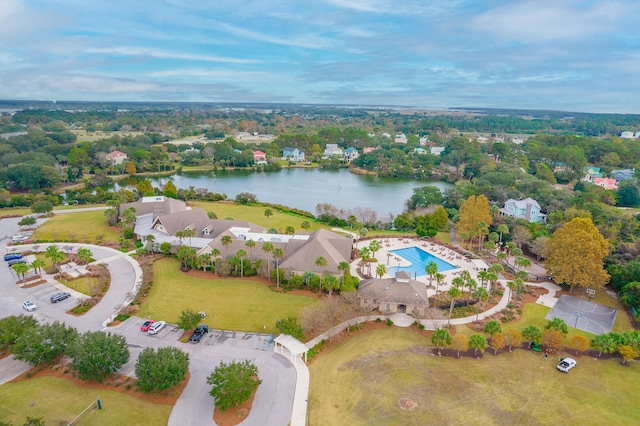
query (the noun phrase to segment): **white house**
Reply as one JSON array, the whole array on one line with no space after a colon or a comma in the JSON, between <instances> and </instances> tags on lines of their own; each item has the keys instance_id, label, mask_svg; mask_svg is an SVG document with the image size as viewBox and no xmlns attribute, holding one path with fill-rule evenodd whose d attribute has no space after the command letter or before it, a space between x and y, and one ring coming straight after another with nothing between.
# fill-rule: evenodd
<instances>
[{"instance_id":1,"label":"white house","mask_svg":"<svg viewBox=\"0 0 640 426\"><path fill-rule=\"evenodd\" d=\"M510 199L506 201L504 207L500 209L500 214L504 216L508 216L525 219L532 223L541 223L546 221L546 214L542 213L540 205L534 200L530 198L527 198L523 200L518 200Z\"/></svg>"},{"instance_id":2,"label":"white house","mask_svg":"<svg viewBox=\"0 0 640 426\"><path fill-rule=\"evenodd\" d=\"M289 147L285 147L283 151L283 159L296 162L301 162L305 160L305 153L297 148Z\"/></svg>"},{"instance_id":3,"label":"white house","mask_svg":"<svg viewBox=\"0 0 640 426\"><path fill-rule=\"evenodd\" d=\"M110 161L111 165L117 165L122 164L125 160L129 159L128 158L127 154L124 153L119 151L113 151L107 154L106 153L106 158Z\"/></svg>"},{"instance_id":4,"label":"white house","mask_svg":"<svg viewBox=\"0 0 640 426\"><path fill-rule=\"evenodd\" d=\"M634 132L628 131L623 131L620 136L621 138L626 139L632 139L636 138Z\"/></svg>"},{"instance_id":5,"label":"white house","mask_svg":"<svg viewBox=\"0 0 640 426\"><path fill-rule=\"evenodd\" d=\"M406 144L407 142L407 136L404 134L396 134L395 137L395 142L397 143L401 143Z\"/></svg>"},{"instance_id":6,"label":"white house","mask_svg":"<svg viewBox=\"0 0 640 426\"><path fill-rule=\"evenodd\" d=\"M433 155L440 156L445 149L445 147L439 147L435 146L437 147L430 147L430 153Z\"/></svg>"},{"instance_id":7,"label":"white house","mask_svg":"<svg viewBox=\"0 0 640 426\"><path fill-rule=\"evenodd\" d=\"M324 151L323 156L323 158L327 158L332 156L335 155L342 156L344 151L340 148L339 148L337 144L327 144Z\"/></svg>"}]
</instances>

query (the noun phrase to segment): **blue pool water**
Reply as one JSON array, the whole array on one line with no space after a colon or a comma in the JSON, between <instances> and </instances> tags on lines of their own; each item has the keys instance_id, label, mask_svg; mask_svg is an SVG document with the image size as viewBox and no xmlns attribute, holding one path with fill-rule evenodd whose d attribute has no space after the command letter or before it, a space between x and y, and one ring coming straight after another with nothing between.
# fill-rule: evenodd
<instances>
[{"instance_id":1,"label":"blue pool water","mask_svg":"<svg viewBox=\"0 0 640 426\"><path fill-rule=\"evenodd\" d=\"M427 264L432 261L438 265L438 272L448 271L456 268L457 267L421 249L417 247L410 247L401 249L391 250L390 252L411 262L411 265L406 267L393 266L393 259L390 259L388 271L393 277L397 271L405 271L411 274L412 278L426 275L425 269Z\"/></svg>"}]
</instances>

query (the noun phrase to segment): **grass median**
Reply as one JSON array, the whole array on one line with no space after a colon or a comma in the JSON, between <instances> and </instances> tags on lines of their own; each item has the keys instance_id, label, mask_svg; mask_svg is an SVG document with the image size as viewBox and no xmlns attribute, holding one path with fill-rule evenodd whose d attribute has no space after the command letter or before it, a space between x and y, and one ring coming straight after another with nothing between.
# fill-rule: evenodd
<instances>
[{"instance_id":1,"label":"grass median","mask_svg":"<svg viewBox=\"0 0 640 426\"><path fill-rule=\"evenodd\" d=\"M173 323L177 321L181 312L186 309L207 312L209 316L206 321L209 327L217 329L263 332L266 324L268 332L275 332L275 323L278 319L293 316L298 317L303 308L316 302L315 298L271 291L260 279L219 278L212 274L210 279L193 277L179 271L179 262L174 259L161 259L154 264L154 283L149 299L150 317ZM146 306L143 306L138 315L142 316L146 315Z\"/></svg>"},{"instance_id":2,"label":"grass median","mask_svg":"<svg viewBox=\"0 0 640 426\"><path fill-rule=\"evenodd\" d=\"M108 226L104 210L98 210L96 211L87 211L74 213L56 214L48 220L36 230L32 236L32 240L49 241L78 241L94 243L98 242L100 236L102 241L117 241L120 236L120 232Z\"/></svg>"},{"instance_id":3,"label":"grass median","mask_svg":"<svg viewBox=\"0 0 640 426\"><path fill-rule=\"evenodd\" d=\"M310 424L388 425L407 424L566 424L597 425L606 420L606 424L636 424L640 419L640 407L637 403L637 383L640 378L640 369L636 366L624 367L618 359L598 360L587 357L577 358L578 364L568 375L556 370L555 357L545 361L538 353L520 350L496 356L486 352L483 359L437 357L427 352L428 340L411 330L393 328L374 330L356 335L341 345L319 355L310 367Z\"/></svg>"}]
</instances>

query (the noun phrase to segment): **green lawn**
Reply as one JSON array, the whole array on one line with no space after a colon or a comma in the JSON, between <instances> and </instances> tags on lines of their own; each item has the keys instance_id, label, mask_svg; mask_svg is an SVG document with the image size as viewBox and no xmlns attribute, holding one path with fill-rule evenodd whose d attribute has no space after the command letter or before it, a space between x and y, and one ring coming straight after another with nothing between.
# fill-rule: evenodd
<instances>
[{"instance_id":1,"label":"green lawn","mask_svg":"<svg viewBox=\"0 0 640 426\"><path fill-rule=\"evenodd\" d=\"M303 308L316 302L315 298L275 292L260 282L237 279L221 279L211 275L211 279L192 278L180 272L178 261L174 259L161 259L154 264L154 283L149 300L149 309L152 318L175 323L184 309L207 312L209 316L206 321L210 327L219 329L262 332L266 324L268 332L275 332L275 323L278 319L290 316L298 316ZM146 314L146 306L140 310L140 315Z\"/></svg>"},{"instance_id":2,"label":"green lawn","mask_svg":"<svg viewBox=\"0 0 640 426\"><path fill-rule=\"evenodd\" d=\"M331 228L314 220L283 213L271 208L273 215L268 218L263 214L268 207L239 205L239 204L223 202L204 202L194 201L189 203L195 207L203 208L207 212L214 211L219 219L225 219L229 217L238 220L248 221L267 228L275 228L284 233L286 226L292 226L298 231L302 230L301 224L305 221L309 222L311 226L310 231L314 231L321 228L328 229Z\"/></svg>"},{"instance_id":3,"label":"green lawn","mask_svg":"<svg viewBox=\"0 0 640 426\"><path fill-rule=\"evenodd\" d=\"M54 377L39 377L0 386L0 420L18 425L23 424L27 416L43 418L47 425L66 425L91 403L99 397L102 405L102 410L91 410L82 420L80 424L85 425L142 425L147 426L167 424L172 406L156 404L112 391L101 389L91 389L77 386L67 380Z\"/></svg>"},{"instance_id":4,"label":"green lawn","mask_svg":"<svg viewBox=\"0 0 640 426\"><path fill-rule=\"evenodd\" d=\"M357 334L340 346L319 355L310 367L310 424L389 425L457 424L474 425L507 424L591 425L610 424L636 424L640 419L640 406L637 402L637 384L640 379L640 366L623 367L618 360L596 360L586 357L578 358L578 366L567 375L556 370L554 356L545 362L538 353L520 350L498 356L485 353L483 359L437 357L424 352L424 347L428 345L427 339L410 330L392 327ZM404 397L418 404L413 411L402 411L398 403Z\"/></svg>"},{"instance_id":5,"label":"green lawn","mask_svg":"<svg viewBox=\"0 0 640 426\"><path fill-rule=\"evenodd\" d=\"M101 235L103 241L116 241L121 236L118 231L108 227L106 218L103 210L92 211L62 214L55 215L36 230L32 236L32 240L51 241L84 241L96 243L96 236Z\"/></svg>"}]
</instances>

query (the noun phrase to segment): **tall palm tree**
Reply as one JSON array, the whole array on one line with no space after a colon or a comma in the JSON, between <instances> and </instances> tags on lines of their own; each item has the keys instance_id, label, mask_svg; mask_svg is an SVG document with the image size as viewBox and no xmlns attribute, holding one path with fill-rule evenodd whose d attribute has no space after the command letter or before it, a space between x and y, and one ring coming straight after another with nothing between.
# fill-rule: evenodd
<instances>
[{"instance_id":1,"label":"tall palm tree","mask_svg":"<svg viewBox=\"0 0 640 426\"><path fill-rule=\"evenodd\" d=\"M247 252L245 250L241 249L237 251L236 256L240 259L241 271L241 278L243 277L243 273L244 265L243 259L247 256Z\"/></svg>"},{"instance_id":2,"label":"tall palm tree","mask_svg":"<svg viewBox=\"0 0 640 426\"><path fill-rule=\"evenodd\" d=\"M256 245L256 243L254 240L250 239L245 242L245 246L250 249L250 258L253 259L253 249Z\"/></svg>"},{"instance_id":3,"label":"tall palm tree","mask_svg":"<svg viewBox=\"0 0 640 426\"><path fill-rule=\"evenodd\" d=\"M380 250L380 244L378 240L372 240L369 245L369 250L371 251L371 255L372 259L375 259L375 255L378 250Z\"/></svg>"},{"instance_id":4,"label":"tall palm tree","mask_svg":"<svg viewBox=\"0 0 640 426\"><path fill-rule=\"evenodd\" d=\"M144 239L147 244L146 244L148 249L151 251L153 251L153 244L155 240L155 236L151 234L149 234L145 236Z\"/></svg>"},{"instance_id":5,"label":"tall palm tree","mask_svg":"<svg viewBox=\"0 0 640 426\"><path fill-rule=\"evenodd\" d=\"M515 260L515 262L514 262L517 267L522 268L526 270L529 267L531 267L532 263L529 259L523 256L518 256Z\"/></svg>"},{"instance_id":6,"label":"tall palm tree","mask_svg":"<svg viewBox=\"0 0 640 426\"><path fill-rule=\"evenodd\" d=\"M431 287L433 279L438 272L438 266L436 262L432 261L429 261L425 267L425 272L427 273L429 280L429 284Z\"/></svg>"},{"instance_id":7,"label":"tall palm tree","mask_svg":"<svg viewBox=\"0 0 640 426\"><path fill-rule=\"evenodd\" d=\"M321 283L324 276L324 269L328 264L328 263L327 259L321 256L315 260L315 265L321 268Z\"/></svg>"},{"instance_id":8,"label":"tall palm tree","mask_svg":"<svg viewBox=\"0 0 640 426\"><path fill-rule=\"evenodd\" d=\"M480 270L477 275L480 280L481 286L484 287L485 282L488 280L489 272L485 270Z\"/></svg>"},{"instance_id":9,"label":"tall palm tree","mask_svg":"<svg viewBox=\"0 0 640 426\"><path fill-rule=\"evenodd\" d=\"M229 255L228 250L229 250L228 246L232 243L232 239L231 236L227 235L223 235L221 239L221 244L226 247L226 256L228 259Z\"/></svg>"},{"instance_id":10,"label":"tall palm tree","mask_svg":"<svg viewBox=\"0 0 640 426\"><path fill-rule=\"evenodd\" d=\"M349 263L345 261L343 261L338 264L338 270L342 272L342 287L344 287L345 276L347 271L349 271L350 267ZM378 270L379 268L380 264L379 266L378 264ZM385 271L386 273L386 269L385 267ZM384 275L384 274L385 273L381 274Z\"/></svg>"},{"instance_id":11,"label":"tall palm tree","mask_svg":"<svg viewBox=\"0 0 640 426\"><path fill-rule=\"evenodd\" d=\"M360 250L360 254L362 265L363 274L367 274L367 268L371 259L371 252L369 248L368 247L364 247Z\"/></svg>"},{"instance_id":12,"label":"tall palm tree","mask_svg":"<svg viewBox=\"0 0 640 426\"><path fill-rule=\"evenodd\" d=\"M448 294L450 298L451 296L451 302L448 320L448 327L450 327L450 322L453 308L455 303L455 299L461 296L461 292L459 288L454 285L449 289ZM458 276L454 281L459 278Z\"/></svg>"},{"instance_id":13,"label":"tall palm tree","mask_svg":"<svg viewBox=\"0 0 640 426\"><path fill-rule=\"evenodd\" d=\"M49 258L54 266L59 273L59 266L61 262L65 259L66 255L62 252L59 249L56 245L52 245L47 248L45 253L45 257Z\"/></svg>"},{"instance_id":14,"label":"tall palm tree","mask_svg":"<svg viewBox=\"0 0 640 426\"><path fill-rule=\"evenodd\" d=\"M179 240L179 245L182 246L183 244L183 240L185 237L185 231L183 230L179 230L177 231L176 231L175 235Z\"/></svg>"},{"instance_id":15,"label":"tall palm tree","mask_svg":"<svg viewBox=\"0 0 640 426\"><path fill-rule=\"evenodd\" d=\"M268 277L269 283L271 278L270 271L270 261L271 255L274 249L274 245L270 242L264 242L262 245L262 249L264 253L268 256L267 261Z\"/></svg>"},{"instance_id":16,"label":"tall palm tree","mask_svg":"<svg viewBox=\"0 0 640 426\"><path fill-rule=\"evenodd\" d=\"M190 228L186 228L184 231L184 237L189 238L189 245L191 248L192 244L192 237L195 236L195 230Z\"/></svg>"},{"instance_id":17,"label":"tall palm tree","mask_svg":"<svg viewBox=\"0 0 640 426\"><path fill-rule=\"evenodd\" d=\"M434 277L436 281L436 289L434 299L434 304L437 308L437 301L439 285L443 283L445 279L445 278L444 274L440 273L436 273Z\"/></svg>"},{"instance_id":18,"label":"tall palm tree","mask_svg":"<svg viewBox=\"0 0 640 426\"><path fill-rule=\"evenodd\" d=\"M376 269L376 273L379 277L380 279L386 273L387 269L385 265L383 264L378 264Z\"/></svg>"},{"instance_id":19,"label":"tall palm tree","mask_svg":"<svg viewBox=\"0 0 640 426\"><path fill-rule=\"evenodd\" d=\"M477 287L473 293L473 297L478 300L478 303L482 306L488 299L489 295L487 291L484 287ZM476 322L477 322L479 317L480 309L477 310Z\"/></svg>"},{"instance_id":20,"label":"tall palm tree","mask_svg":"<svg viewBox=\"0 0 640 426\"><path fill-rule=\"evenodd\" d=\"M42 269L45 265L45 264L44 260L37 258L31 263L31 267L35 269L33 270L41 276L42 274Z\"/></svg>"},{"instance_id":21,"label":"tall palm tree","mask_svg":"<svg viewBox=\"0 0 640 426\"><path fill-rule=\"evenodd\" d=\"M484 236L489 233L487 232L489 231L487 223L483 221L480 221L477 226L478 240L478 249L481 250L482 248L482 244L484 240Z\"/></svg>"},{"instance_id":22,"label":"tall palm tree","mask_svg":"<svg viewBox=\"0 0 640 426\"><path fill-rule=\"evenodd\" d=\"M273 252L273 256L276 262L276 270L277 288L279 288L280 277L279 264L279 260L283 258L284 256L284 252L282 248L276 247L278 248L274 248Z\"/></svg>"},{"instance_id":23,"label":"tall palm tree","mask_svg":"<svg viewBox=\"0 0 640 426\"><path fill-rule=\"evenodd\" d=\"M212 261L213 267L216 273L217 273L217 261L220 257L220 250L216 248L213 248L210 255Z\"/></svg>"},{"instance_id":24,"label":"tall palm tree","mask_svg":"<svg viewBox=\"0 0 640 426\"><path fill-rule=\"evenodd\" d=\"M501 244L502 242L503 233L504 234L509 234L509 229L507 225L505 224L500 224L496 229L500 236L499 241Z\"/></svg>"},{"instance_id":25,"label":"tall palm tree","mask_svg":"<svg viewBox=\"0 0 640 426\"><path fill-rule=\"evenodd\" d=\"M28 272L30 268L28 264L24 263L17 263L13 265L12 264L12 269L20 276L22 276L22 280L24 281L26 277L26 273Z\"/></svg>"}]
</instances>

